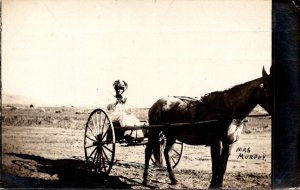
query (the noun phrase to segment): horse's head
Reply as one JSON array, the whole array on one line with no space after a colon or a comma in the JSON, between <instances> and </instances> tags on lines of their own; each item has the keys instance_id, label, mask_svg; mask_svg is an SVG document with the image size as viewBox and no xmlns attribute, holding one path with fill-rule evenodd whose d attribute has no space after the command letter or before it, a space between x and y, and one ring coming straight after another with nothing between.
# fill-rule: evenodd
<instances>
[{"instance_id":1,"label":"horse's head","mask_svg":"<svg viewBox=\"0 0 300 190\"><path fill-rule=\"evenodd\" d=\"M257 92L258 104L265 109L268 113L272 115L273 113L273 105L274 101L273 94L273 83L272 76L271 78L272 72L268 75L263 67L262 76L258 88Z\"/></svg>"}]
</instances>

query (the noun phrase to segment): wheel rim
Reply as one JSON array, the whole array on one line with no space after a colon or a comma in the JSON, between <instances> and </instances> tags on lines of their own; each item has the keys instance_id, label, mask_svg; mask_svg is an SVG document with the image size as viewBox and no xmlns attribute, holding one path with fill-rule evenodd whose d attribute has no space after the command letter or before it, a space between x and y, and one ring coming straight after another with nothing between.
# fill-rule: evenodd
<instances>
[{"instance_id":1,"label":"wheel rim","mask_svg":"<svg viewBox=\"0 0 300 190\"><path fill-rule=\"evenodd\" d=\"M183 150L183 143L179 141L176 141L173 146L170 153L170 159L172 167L175 168L178 164L181 158Z\"/></svg>"},{"instance_id":2,"label":"wheel rim","mask_svg":"<svg viewBox=\"0 0 300 190\"><path fill-rule=\"evenodd\" d=\"M114 161L115 149L115 135L113 126L107 114L101 109L95 109L90 115L86 124L85 130L84 141L84 148L87 167L89 170L103 174L108 174L112 167Z\"/></svg>"}]
</instances>

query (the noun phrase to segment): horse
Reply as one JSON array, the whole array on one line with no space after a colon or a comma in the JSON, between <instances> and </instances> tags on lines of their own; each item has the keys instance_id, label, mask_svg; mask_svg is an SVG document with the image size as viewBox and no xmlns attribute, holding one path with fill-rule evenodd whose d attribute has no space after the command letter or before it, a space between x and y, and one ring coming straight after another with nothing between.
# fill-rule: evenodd
<instances>
[{"instance_id":1,"label":"horse","mask_svg":"<svg viewBox=\"0 0 300 190\"><path fill-rule=\"evenodd\" d=\"M223 178L226 170L228 159L233 143L231 135L228 135L229 127L234 119L243 120L258 103L262 107L272 116L273 110L272 81L271 78L272 72L268 75L263 67L262 77L237 85L227 90L211 92L198 101L185 99L180 97L170 96L162 98L155 102L148 112L149 120L149 131L148 142L145 149L145 164L143 176L143 183L146 187L149 183L148 176L149 161L153 152L157 164L161 163L159 138L159 134L162 132L165 134L167 141L163 152L171 184L175 184L178 182L174 174L173 168L171 167L169 154L168 154L176 140L191 145L205 145L210 146L212 165L212 175L209 188L221 188L223 184ZM207 121L209 120L218 120L208 125L192 125L198 121ZM173 123L192 123L187 127L177 127L167 126ZM167 125L163 128L151 128L151 125L157 125L159 124Z\"/></svg>"}]
</instances>

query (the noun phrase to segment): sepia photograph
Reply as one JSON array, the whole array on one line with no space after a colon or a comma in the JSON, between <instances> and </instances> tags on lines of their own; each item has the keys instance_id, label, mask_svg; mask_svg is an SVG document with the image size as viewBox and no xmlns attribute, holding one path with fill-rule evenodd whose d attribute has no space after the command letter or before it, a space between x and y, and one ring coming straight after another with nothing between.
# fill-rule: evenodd
<instances>
[{"instance_id":1,"label":"sepia photograph","mask_svg":"<svg viewBox=\"0 0 300 190\"><path fill-rule=\"evenodd\" d=\"M279 169L274 172L274 156L278 155L274 150L274 114L276 106L274 96L274 78L280 69L274 62L274 17L272 0L151 0L147 1L129 0L64 0L60 1L46 0L1 0L1 7L1 153L1 188L84 188L123 189L269 189L285 181L276 181ZM296 7L291 0L290 5Z\"/></svg>"}]
</instances>

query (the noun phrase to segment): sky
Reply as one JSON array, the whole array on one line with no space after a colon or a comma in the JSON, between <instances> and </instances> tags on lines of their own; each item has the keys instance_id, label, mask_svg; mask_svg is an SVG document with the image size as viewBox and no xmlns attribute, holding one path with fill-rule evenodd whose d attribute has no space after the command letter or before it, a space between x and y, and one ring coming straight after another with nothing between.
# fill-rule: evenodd
<instances>
[{"instance_id":1,"label":"sky","mask_svg":"<svg viewBox=\"0 0 300 190\"><path fill-rule=\"evenodd\" d=\"M42 101L50 105L71 106L104 106L114 102L114 92L112 84L117 79L122 79L129 83L129 87L125 94L128 98L128 104L137 107L149 107L160 98L170 95L178 95L194 97L200 97L206 93L218 90L224 90L233 86L262 76L263 65L269 73L271 62L271 0L157 0L153 1L127 0L24 0L2 0L2 90L7 93L15 94L34 98Z\"/></svg>"}]
</instances>

